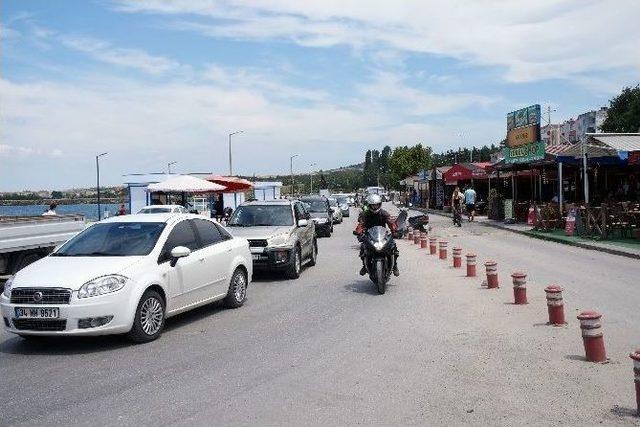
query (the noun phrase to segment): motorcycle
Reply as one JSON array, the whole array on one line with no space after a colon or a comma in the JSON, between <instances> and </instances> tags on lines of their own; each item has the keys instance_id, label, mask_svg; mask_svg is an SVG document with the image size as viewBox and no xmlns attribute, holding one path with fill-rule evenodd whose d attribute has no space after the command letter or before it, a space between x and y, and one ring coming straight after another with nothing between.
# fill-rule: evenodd
<instances>
[{"instance_id":1,"label":"motorcycle","mask_svg":"<svg viewBox=\"0 0 640 427\"><path fill-rule=\"evenodd\" d=\"M396 220L398 231L393 234L385 227L381 226L376 226L369 229L360 239L363 244L364 248L365 265L369 274L370 280L374 283L379 294L384 294L386 291L386 287L392 273L395 261L395 254L394 235L397 237L402 235L402 229L406 229L406 222L407 214L406 210L402 210Z\"/></svg>"}]
</instances>

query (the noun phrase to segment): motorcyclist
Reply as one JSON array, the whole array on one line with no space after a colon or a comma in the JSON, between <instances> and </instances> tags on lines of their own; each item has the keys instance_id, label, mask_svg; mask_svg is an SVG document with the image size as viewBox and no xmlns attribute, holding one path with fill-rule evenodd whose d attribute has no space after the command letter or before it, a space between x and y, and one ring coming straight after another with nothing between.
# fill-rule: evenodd
<instances>
[{"instance_id":1,"label":"motorcyclist","mask_svg":"<svg viewBox=\"0 0 640 427\"><path fill-rule=\"evenodd\" d=\"M376 194L370 194L366 199L366 206L359 215L357 227L354 231L354 235L361 236L369 229L376 226L388 227L393 232L397 231L397 226L395 222L391 220L390 214L381 207L382 203L381 195ZM399 254L396 244L392 241L394 253L394 261L393 274L399 277L399 271L397 261ZM363 265L360 271L361 276L366 275L367 271L365 263L365 257L364 244L361 242L360 251L360 256Z\"/></svg>"}]
</instances>

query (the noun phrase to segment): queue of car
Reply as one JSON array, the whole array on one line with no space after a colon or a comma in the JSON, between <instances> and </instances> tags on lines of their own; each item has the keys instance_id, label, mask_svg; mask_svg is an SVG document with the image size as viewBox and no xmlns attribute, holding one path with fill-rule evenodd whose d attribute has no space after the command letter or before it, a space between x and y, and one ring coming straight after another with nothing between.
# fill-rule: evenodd
<instances>
[{"instance_id":1,"label":"queue of car","mask_svg":"<svg viewBox=\"0 0 640 427\"><path fill-rule=\"evenodd\" d=\"M161 335L166 318L221 299L228 308L240 308L246 300L248 287L255 271L273 271L291 279L299 278L304 265L315 266L318 254L317 236L331 236L336 217L341 223L344 211L336 198L309 196L295 200L249 201L239 206L231 216L226 226L203 216L184 212L180 206L151 206L137 214L112 217L91 225L54 250L51 254L23 268L8 280L0 297L0 310L6 330L28 339L36 339L46 336L69 336L125 334L134 342L149 342Z\"/></svg>"}]
</instances>

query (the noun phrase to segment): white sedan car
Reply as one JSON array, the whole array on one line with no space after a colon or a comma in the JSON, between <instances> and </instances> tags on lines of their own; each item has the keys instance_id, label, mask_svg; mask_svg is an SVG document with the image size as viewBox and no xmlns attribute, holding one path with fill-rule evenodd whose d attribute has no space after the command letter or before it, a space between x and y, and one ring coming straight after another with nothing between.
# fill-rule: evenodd
<instances>
[{"instance_id":1,"label":"white sedan car","mask_svg":"<svg viewBox=\"0 0 640 427\"><path fill-rule=\"evenodd\" d=\"M94 224L67 242L52 254L24 268L6 282L4 291L0 298L0 307L5 327L8 331L27 338L48 335L97 335L126 333L134 342L145 342L156 339L162 332L166 318L211 302L224 299L225 304L232 308L241 307L245 301L248 284L252 277L252 259L247 239L233 237L220 225L214 221L193 214L139 214L116 217Z\"/></svg>"}]
</instances>

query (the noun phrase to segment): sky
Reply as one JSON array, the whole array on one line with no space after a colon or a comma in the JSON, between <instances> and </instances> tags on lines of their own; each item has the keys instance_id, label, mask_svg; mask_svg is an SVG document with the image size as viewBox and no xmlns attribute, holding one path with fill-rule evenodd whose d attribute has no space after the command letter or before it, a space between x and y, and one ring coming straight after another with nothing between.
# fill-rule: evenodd
<instances>
[{"instance_id":1,"label":"sky","mask_svg":"<svg viewBox=\"0 0 640 427\"><path fill-rule=\"evenodd\" d=\"M439 1L425 0L219 0L0 0L0 191L88 187L95 184L95 155L107 151L100 164L102 185L121 185L128 173L165 172L170 161L174 172L228 173L228 133L243 130L233 137L233 173L243 175L289 173L289 157L295 154L294 170L299 173L362 162L365 150L423 143L438 152L451 148L498 143L506 134L506 113L531 104L551 105L553 123L603 106L624 87L640 81L640 2L636 0Z\"/></svg>"}]
</instances>

